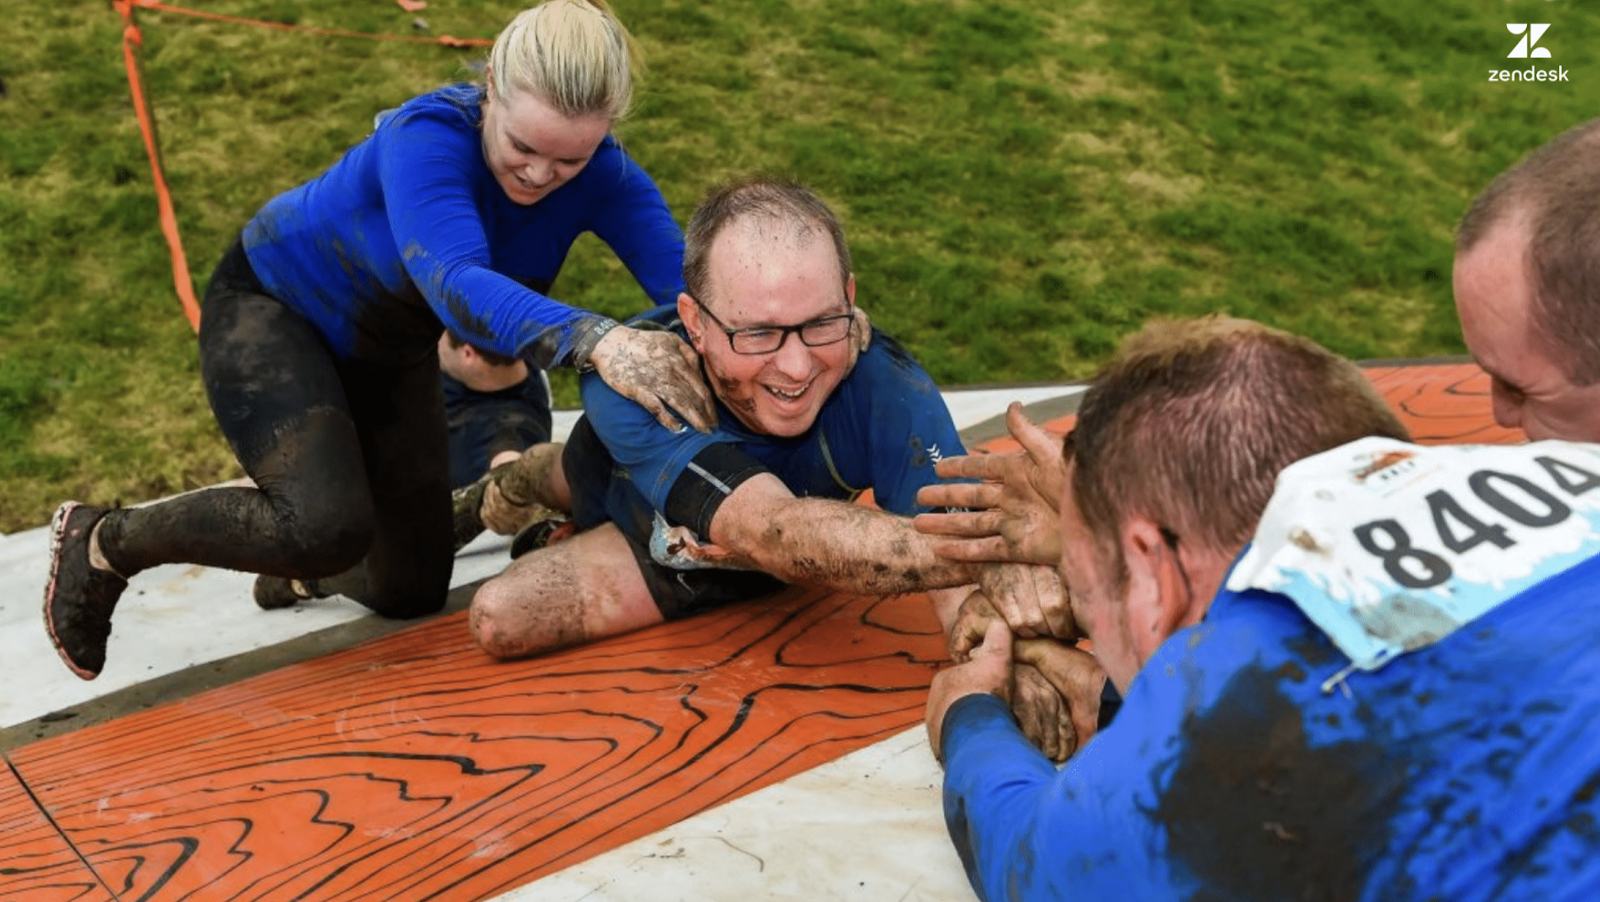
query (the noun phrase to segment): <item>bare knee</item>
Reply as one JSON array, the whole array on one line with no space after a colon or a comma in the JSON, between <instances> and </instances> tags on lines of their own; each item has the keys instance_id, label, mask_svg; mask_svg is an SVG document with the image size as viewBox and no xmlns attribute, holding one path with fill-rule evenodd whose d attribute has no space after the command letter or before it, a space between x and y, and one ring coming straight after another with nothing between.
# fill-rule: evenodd
<instances>
[{"instance_id":1,"label":"bare knee","mask_svg":"<svg viewBox=\"0 0 1600 902\"><path fill-rule=\"evenodd\" d=\"M554 599L545 597L512 579L496 578L484 583L475 594L469 611L469 623L475 643L487 654L502 659L530 657L582 642L588 638L583 627L581 604L576 598Z\"/></svg>"},{"instance_id":2,"label":"bare knee","mask_svg":"<svg viewBox=\"0 0 1600 902\"><path fill-rule=\"evenodd\" d=\"M486 653L499 658L525 657L638 629L663 619L644 584L627 542L613 525L608 524L520 558L506 572L480 586L472 602L469 621L475 641Z\"/></svg>"}]
</instances>

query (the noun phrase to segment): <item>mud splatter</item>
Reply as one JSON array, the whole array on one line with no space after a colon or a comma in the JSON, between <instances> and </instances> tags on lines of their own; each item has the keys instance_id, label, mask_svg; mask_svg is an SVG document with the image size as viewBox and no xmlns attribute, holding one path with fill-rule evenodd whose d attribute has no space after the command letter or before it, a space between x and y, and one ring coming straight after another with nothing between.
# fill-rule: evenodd
<instances>
[{"instance_id":1,"label":"mud splatter","mask_svg":"<svg viewBox=\"0 0 1600 902\"><path fill-rule=\"evenodd\" d=\"M1387 853L1390 821L1406 783L1405 767L1383 751L1381 740L1312 746L1299 709L1278 688L1295 678L1292 673L1251 670L1236 675L1210 710L1187 718L1183 730L1188 742L1174 766L1154 817L1167 825L1174 869L1200 884L1190 902L1221 900L1346 900L1360 897L1374 864Z\"/></svg>"}]
</instances>

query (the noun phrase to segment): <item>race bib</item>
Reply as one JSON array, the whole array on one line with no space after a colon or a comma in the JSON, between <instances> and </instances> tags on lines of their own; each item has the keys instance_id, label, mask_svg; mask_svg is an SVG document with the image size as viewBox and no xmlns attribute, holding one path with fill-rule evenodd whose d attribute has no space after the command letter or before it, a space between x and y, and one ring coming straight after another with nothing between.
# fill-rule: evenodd
<instances>
[{"instance_id":1,"label":"race bib","mask_svg":"<svg viewBox=\"0 0 1600 902\"><path fill-rule=\"evenodd\" d=\"M1229 576L1228 590L1262 589L1288 596L1362 670L1375 670L1399 654L1433 644L1489 610L1600 551L1600 445L1549 441L1519 446L1419 446L1382 438L1367 438L1295 463L1283 471L1252 543Z\"/></svg>"}]
</instances>

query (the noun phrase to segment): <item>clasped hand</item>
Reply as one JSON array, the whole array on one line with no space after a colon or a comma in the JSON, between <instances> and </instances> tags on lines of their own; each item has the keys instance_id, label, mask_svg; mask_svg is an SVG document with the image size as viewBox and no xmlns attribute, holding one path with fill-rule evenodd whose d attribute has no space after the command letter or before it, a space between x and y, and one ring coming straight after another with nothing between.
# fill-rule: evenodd
<instances>
[{"instance_id":1,"label":"clasped hand","mask_svg":"<svg viewBox=\"0 0 1600 902\"><path fill-rule=\"evenodd\" d=\"M1047 757L1058 762L1066 760L1094 736L1098 728L1100 702L1106 675L1094 657L1086 651L1054 639L1017 640L997 615L984 620L982 637L958 665L936 674L930 689L926 722L932 747L942 759L941 733L945 714L958 698L977 693L995 694L1007 703L1023 732ZM981 593L975 593L969 601L981 599Z\"/></svg>"}]
</instances>

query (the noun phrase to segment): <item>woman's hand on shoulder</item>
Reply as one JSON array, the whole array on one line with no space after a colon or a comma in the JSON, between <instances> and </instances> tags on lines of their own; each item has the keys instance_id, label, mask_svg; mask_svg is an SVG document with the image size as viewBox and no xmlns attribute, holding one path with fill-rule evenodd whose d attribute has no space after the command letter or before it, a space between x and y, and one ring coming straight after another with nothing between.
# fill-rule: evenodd
<instances>
[{"instance_id":1,"label":"woman's hand on shoulder","mask_svg":"<svg viewBox=\"0 0 1600 902\"><path fill-rule=\"evenodd\" d=\"M698 354L672 332L638 329L622 326L612 329L595 346L588 360L607 385L645 408L666 428L676 431L684 427L678 416L701 432L711 432L717 421L711 393L700 374Z\"/></svg>"}]
</instances>

